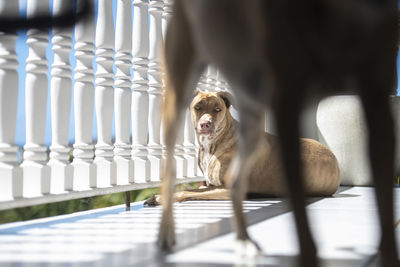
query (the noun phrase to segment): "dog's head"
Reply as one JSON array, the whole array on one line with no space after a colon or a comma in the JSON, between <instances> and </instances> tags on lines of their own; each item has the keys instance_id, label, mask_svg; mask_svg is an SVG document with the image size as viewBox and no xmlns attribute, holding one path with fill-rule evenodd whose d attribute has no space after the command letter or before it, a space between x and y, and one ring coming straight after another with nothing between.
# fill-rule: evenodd
<instances>
[{"instance_id":1,"label":"dog's head","mask_svg":"<svg viewBox=\"0 0 400 267\"><path fill-rule=\"evenodd\" d=\"M227 115L229 120L231 117L229 109L231 105L230 101L231 97L229 93L225 92L205 92L197 91L192 101L190 106L192 121L195 127L197 135L202 136L207 136L212 137L219 131L223 128L226 123Z\"/></svg>"}]
</instances>

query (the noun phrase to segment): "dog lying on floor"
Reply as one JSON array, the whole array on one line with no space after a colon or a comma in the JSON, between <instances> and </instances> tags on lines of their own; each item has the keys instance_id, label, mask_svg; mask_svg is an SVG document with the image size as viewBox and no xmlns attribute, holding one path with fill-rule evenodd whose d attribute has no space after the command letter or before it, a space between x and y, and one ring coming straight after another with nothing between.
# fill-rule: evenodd
<instances>
[{"instance_id":1,"label":"dog lying on floor","mask_svg":"<svg viewBox=\"0 0 400 267\"><path fill-rule=\"evenodd\" d=\"M175 192L174 197L175 201L200 200L227 200L231 198L229 190L232 181L226 181L231 178L226 174L233 158L237 151L237 122L230 113L231 97L228 92L205 92L197 91L190 106L191 115L199 145L199 166L206 179L207 187L195 190ZM340 173L337 160L333 153L325 146L311 139L301 139L301 161L304 167L304 184L306 194L310 196L331 196L338 188L340 184ZM247 186L248 193L263 196L282 196L286 195L282 165L280 161L278 137L265 132L264 141L260 144L263 148L260 154L256 159L252 170L248 177ZM151 206L161 204L161 196L154 195L144 203Z\"/></svg>"},{"instance_id":2,"label":"dog lying on floor","mask_svg":"<svg viewBox=\"0 0 400 267\"><path fill-rule=\"evenodd\" d=\"M164 136L167 153L166 162L162 175L162 200L163 210L157 244L163 249L171 249L175 242L173 207L173 197L176 175L173 154L180 121L182 121L185 108L190 103L190 96L206 66L211 63L218 68L229 83L236 98L240 121L238 128L238 147L227 176L232 181L231 192L237 241L247 251L257 251L258 247L249 237L242 208L242 202L248 190L247 182L256 161L263 149L264 131L264 111L267 106L272 108L275 119L288 195L293 209L300 250L299 264L303 267L318 267L317 250L312 238L306 213L299 138L299 116L308 100L338 93L338 89L351 89L360 95L368 124L371 167L375 184L381 231L380 256L383 267L399 266L394 231L393 200L392 184L394 173L394 138L393 120L388 101L388 95L393 92L396 71L397 19L397 0L374 1L370 0L345 1L341 0L312 0L306 1L274 0L175 0L172 17L169 23L165 40L166 91L163 109Z\"/></svg>"}]
</instances>

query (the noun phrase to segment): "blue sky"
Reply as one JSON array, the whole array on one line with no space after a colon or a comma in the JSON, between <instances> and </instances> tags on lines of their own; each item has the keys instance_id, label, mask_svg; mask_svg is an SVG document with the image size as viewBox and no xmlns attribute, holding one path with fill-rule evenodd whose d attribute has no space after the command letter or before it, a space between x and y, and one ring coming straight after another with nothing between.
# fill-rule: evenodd
<instances>
[{"instance_id":1,"label":"blue sky","mask_svg":"<svg viewBox=\"0 0 400 267\"><path fill-rule=\"evenodd\" d=\"M19 80L19 89L18 108L17 115L16 138L16 144L22 147L25 143L25 74L26 76L25 67L25 63L28 53L28 47L26 43L26 34L23 32L19 32L19 37L17 40L16 49L18 57L19 67L18 66ZM48 147L51 143L51 123L50 100L50 91L48 92L47 111L46 130L45 143ZM71 111L71 117L69 131L69 141L72 145L74 141L74 129L73 108L73 104L72 102ZM50 67L53 60L53 53L51 49L51 44L48 45L46 56ZM21 16L26 16L26 0L19 0L21 12ZM94 115L93 126L93 136L95 140L97 137L97 132L96 119ZM113 2L114 25L115 25L116 9L117 0L112 0ZM73 51L71 51L70 61L72 66L72 70L74 69L75 61L73 56ZM48 88L50 88L50 82L51 76L48 72L48 80L49 84ZM50 0L50 13L52 10L52 4L53 0ZM397 60L398 69L400 69L400 59ZM97 10L97 0L95 0L95 13ZM49 41L51 38L51 30L49 30L50 36ZM400 76L398 72L398 79L400 82ZM396 93L399 94L399 87ZM114 126L113 131L114 133Z\"/></svg>"}]
</instances>

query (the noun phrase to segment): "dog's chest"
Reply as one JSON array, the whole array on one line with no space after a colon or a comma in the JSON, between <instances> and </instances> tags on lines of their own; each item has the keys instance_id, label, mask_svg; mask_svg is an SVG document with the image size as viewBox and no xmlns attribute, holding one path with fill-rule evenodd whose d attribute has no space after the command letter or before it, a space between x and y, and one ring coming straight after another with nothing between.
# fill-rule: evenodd
<instances>
[{"instance_id":1,"label":"dog's chest","mask_svg":"<svg viewBox=\"0 0 400 267\"><path fill-rule=\"evenodd\" d=\"M218 176L219 171L215 169L219 167L217 165L216 167L217 159L215 156L212 152L212 142L206 137L201 137L199 141L202 147L200 155L200 162L201 168L203 171L204 176L206 180L209 185L220 186L221 182Z\"/></svg>"}]
</instances>

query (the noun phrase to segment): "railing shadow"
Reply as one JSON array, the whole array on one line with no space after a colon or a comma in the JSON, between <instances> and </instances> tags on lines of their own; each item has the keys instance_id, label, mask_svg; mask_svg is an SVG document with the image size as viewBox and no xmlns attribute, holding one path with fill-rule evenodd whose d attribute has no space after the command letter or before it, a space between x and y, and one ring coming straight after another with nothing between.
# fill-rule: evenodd
<instances>
[{"instance_id":1,"label":"railing shadow","mask_svg":"<svg viewBox=\"0 0 400 267\"><path fill-rule=\"evenodd\" d=\"M17 264L31 267L31 263L42 264L62 263L71 265L87 263L93 266L269 266L292 266L296 259L296 255L282 255L278 253L263 255L252 260L236 257L234 251L229 247L212 247L202 246L202 242L226 235L232 232L231 219L233 215L230 201L191 201L175 204L174 214L176 224L177 246L173 254L165 254L160 252L155 245L161 214L161 207L144 207L142 203L133 203L130 211L125 211L124 205L111 208L81 212L74 214L36 220L29 222L13 223L0 226L0 263ZM244 209L249 225L254 225L291 212L287 200L278 198L248 200L244 202ZM325 257L321 260L324 266L360 266L371 259L371 255L358 251L352 251L353 248L335 248L353 256L349 258ZM334 197L349 196L345 193L348 188L342 187ZM308 204L316 203L322 198L310 198ZM174 257L182 252L186 257Z\"/></svg>"}]
</instances>

